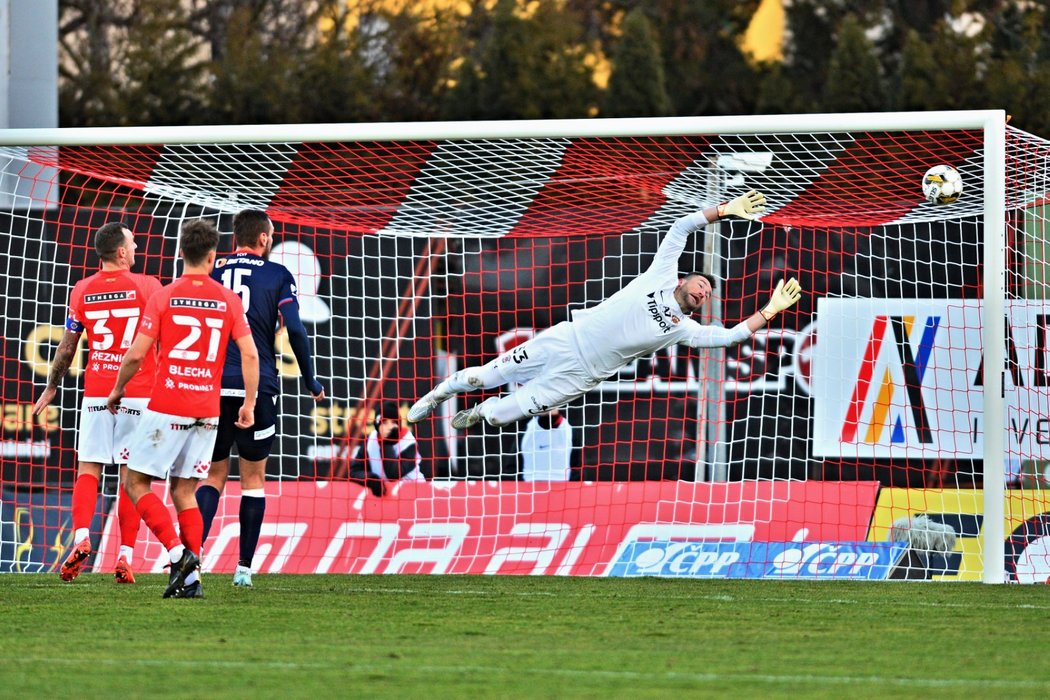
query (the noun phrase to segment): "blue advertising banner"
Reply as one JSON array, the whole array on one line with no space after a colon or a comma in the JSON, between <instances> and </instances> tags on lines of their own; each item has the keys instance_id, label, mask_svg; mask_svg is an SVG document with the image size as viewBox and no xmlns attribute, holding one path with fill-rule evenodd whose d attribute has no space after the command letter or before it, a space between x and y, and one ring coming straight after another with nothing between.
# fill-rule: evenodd
<instances>
[{"instance_id":1,"label":"blue advertising banner","mask_svg":"<svg viewBox=\"0 0 1050 700\"><path fill-rule=\"evenodd\" d=\"M886 578L907 549L907 544L898 542L739 542L651 540L633 542L623 549L608 571L609 576L645 576L715 578L815 579L845 579L881 580Z\"/></svg>"}]
</instances>

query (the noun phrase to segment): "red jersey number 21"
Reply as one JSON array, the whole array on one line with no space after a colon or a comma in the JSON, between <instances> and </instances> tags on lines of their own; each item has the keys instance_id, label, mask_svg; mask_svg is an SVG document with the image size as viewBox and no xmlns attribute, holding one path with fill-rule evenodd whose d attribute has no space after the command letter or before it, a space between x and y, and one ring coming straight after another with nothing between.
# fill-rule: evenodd
<instances>
[{"instance_id":1,"label":"red jersey number 21","mask_svg":"<svg viewBox=\"0 0 1050 700\"><path fill-rule=\"evenodd\" d=\"M202 319L186 315L173 314L170 318L175 325L185 327L187 331L187 335L175 345L169 356L174 359L179 359L192 361L199 360L201 356L199 341L203 334L201 323ZM202 320L208 331L206 362L214 362L217 357L220 343L223 324L223 319L206 317Z\"/></svg>"}]
</instances>

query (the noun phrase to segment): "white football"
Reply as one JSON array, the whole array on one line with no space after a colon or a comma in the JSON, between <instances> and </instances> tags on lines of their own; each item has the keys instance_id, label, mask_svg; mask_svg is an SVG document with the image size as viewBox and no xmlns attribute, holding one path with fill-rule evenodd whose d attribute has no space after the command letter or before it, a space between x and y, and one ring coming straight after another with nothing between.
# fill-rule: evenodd
<instances>
[{"instance_id":1,"label":"white football","mask_svg":"<svg viewBox=\"0 0 1050 700\"><path fill-rule=\"evenodd\" d=\"M963 190L963 182L960 174L953 166L941 164L930 168L922 178L922 189L925 199L933 204L944 205L956 202L959 198Z\"/></svg>"}]
</instances>

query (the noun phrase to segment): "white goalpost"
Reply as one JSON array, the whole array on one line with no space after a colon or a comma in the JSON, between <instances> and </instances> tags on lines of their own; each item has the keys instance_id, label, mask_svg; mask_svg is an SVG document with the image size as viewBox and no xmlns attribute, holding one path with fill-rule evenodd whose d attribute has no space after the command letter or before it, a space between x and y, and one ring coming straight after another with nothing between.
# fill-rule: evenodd
<instances>
[{"instance_id":1,"label":"white goalpost","mask_svg":"<svg viewBox=\"0 0 1050 700\"><path fill-rule=\"evenodd\" d=\"M93 231L108 220L124 220L140 238L141 271L172 281L179 225L188 218L211 217L228 233L232 215L246 207L266 209L278 229L274 257L292 270L329 400L317 407L301 391L290 349L278 346L283 387L279 441L267 472L281 503L268 511L257 570L329 573L510 573L583 575L1035 581L1050 578L1042 537L1050 537L1050 499L1043 498L1040 462L1050 460L1050 372L1043 312L1050 142L1009 126L1002 110L530 121L0 130L0 251L5 257L4 442L0 480L0 571L51 571L61 560L44 545L68 524L81 364L75 364L50 413L35 419L27 411L43 384L73 283L98 267L91 248ZM646 269L664 232L677 217L753 189L765 193L769 209L759 222L723 221L695 234L679 265L717 277L715 300L697 320L731 326L754 312L780 277L797 276L806 290L802 302L738 349L701 352L681 347L638 360L560 413L572 432L563 481L525 481L521 443L528 425L453 431L448 409L414 428L429 481L395 484L379 499L351 478L350 463L383 400L406 408L452 368L479 364L607 297ZM237 520L235 486L224 498L206 568L231 571ZM919 182L928 167L944 163L961 171L966 189L957 203L937 205L924 201ZM97 512L98 561L114 553L114 472L108 471ZM162 561L143 529L139 543L146 561ZM476 392L458 397L463 408L496 392Z\"/></svg>"}]
</instances>

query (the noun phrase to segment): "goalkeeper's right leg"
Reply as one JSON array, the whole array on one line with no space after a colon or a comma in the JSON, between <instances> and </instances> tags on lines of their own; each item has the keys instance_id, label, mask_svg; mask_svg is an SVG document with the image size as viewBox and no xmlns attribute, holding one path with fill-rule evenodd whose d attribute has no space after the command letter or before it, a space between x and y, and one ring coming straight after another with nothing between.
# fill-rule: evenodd
<instances>
[{"instance_id":1,"label":"goalkeeper's right leg","mask_svg":"<svg viewBox=\"0 0 1050 700\"><path fill-rule=\"evenodd\" d=\"M407 415L407 421L411 424L417 423L428 417L441 403L450 398L452 394L447 394L435 388L416 401L410 408Z\"/></svg>"},{"instance_id":2,"label":"goalkeeper's right leg","mask_svg":"<svg viewBox=\"0 0 1050 700\"><path fill-rule=\"evenodd\" d=\"M483 366L467 368L459 371L441 382L433 389L414 403L409 409L407 419L410 424L419 422L430 416L439 405L458 393L501 386L508 382L494 360Z\"/></svg>"}]
</instances>

